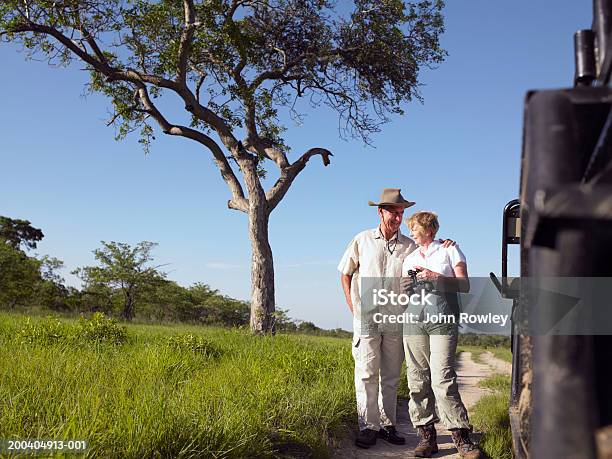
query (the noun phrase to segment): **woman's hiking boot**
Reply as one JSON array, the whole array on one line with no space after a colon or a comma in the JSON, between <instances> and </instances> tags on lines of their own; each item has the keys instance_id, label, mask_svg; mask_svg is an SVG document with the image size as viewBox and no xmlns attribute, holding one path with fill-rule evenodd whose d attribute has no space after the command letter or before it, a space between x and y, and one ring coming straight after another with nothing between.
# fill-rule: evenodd
<instances>
[{"instance_id":1,"label":"woman's hiking boot","mask_svg":"<svg viewBox=\"0 0 612 459\"><path fill-rule=\"evenodd\" d=\"M414 451L414 457L422 457L429 458L434 454L438 452L437 437L435 426L433 423L422 426L417 426L417 433L420 439L420 440Z\"/></svg>"},{"instance_id":2,"label":"woman's hiking boot","mask_svg":"<svg viewBox=\"0 0 612 459\"><path fill-rule=\"evenodd\" d=\"M470 459L477 459L481 458L481 452L478 446L474 444L470 438L469 433L469 429L463 428L451 430L452 439L455 446L461 458Z\"/></svg>"}]
</instances>

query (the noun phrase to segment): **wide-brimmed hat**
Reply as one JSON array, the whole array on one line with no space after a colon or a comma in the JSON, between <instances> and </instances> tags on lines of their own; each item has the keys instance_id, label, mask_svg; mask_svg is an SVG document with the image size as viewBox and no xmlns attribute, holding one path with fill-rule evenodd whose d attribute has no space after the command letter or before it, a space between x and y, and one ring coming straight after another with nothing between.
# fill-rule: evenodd
<instances>
[{"instance_id":1,"label":"wide-brimmed hat","mask_svg":"<svg viewBox=\"0 0 612 459\"><path fill-rule=\"evenodd\" d=\"M405 200L401 194L401 189L391 188L387 188L383 190L381 195L380 202L377 203L372 201L368 201L368 205L373 206L396 206L406 208L413 206L415 202Z\"/></svg>"}]
</instances>

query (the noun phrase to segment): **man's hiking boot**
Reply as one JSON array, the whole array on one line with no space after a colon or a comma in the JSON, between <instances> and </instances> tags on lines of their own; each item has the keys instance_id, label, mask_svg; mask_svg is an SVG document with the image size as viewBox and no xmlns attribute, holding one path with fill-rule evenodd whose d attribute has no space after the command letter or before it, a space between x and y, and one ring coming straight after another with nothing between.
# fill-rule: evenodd
<instances>
[{"instance_id":1,"label":"man's hiking boot","mask_svg":"<svg viewBox=\"0 0 612 459\"><path fill-rule=\"evenodd\" d=\"M414 457L422 457L429 458L434 454L438 452L437 437L435 426L433 423L422 426L417 426L417 433L420 439L420 440L414 451Z\"/></svg>"},{"instance_id":2,"label":"man's hiking boot","mask_svg":"<svg viewBox=\"0 0 612 459\"><path fill-rule=\"evenodd\" d=\"M378 435L378 431L371 429L367 428L360 431L355 441L356 446L367 449L368 448L375 445L377 440Z\"/></svg>"},{"instance_id":3,"label":"man's hiking boot","mask_svg":"<svg viewBox=\"0 0 612 459\"><path fill-rule=\"evenodd\" d=\"M405 438L398 435L397 431L395 426L386 426L381 428L378 433L378 436L383 439L390 443L397 445L405 445Z\"/></svg>"},{"instance_id":4,"label":"man's hiking boot","mask_svg":"<svg viewBox=\"0 0 612 459\"><path fill-rule=\"evenodd\" d=\"M451 430L452 439L455 446L461 458L470 459L477 459L481 458L481 453L479 447L472 442L469 435L469 429L463 428L459 429L455 429Z\"/></svg>"}]
</instances>

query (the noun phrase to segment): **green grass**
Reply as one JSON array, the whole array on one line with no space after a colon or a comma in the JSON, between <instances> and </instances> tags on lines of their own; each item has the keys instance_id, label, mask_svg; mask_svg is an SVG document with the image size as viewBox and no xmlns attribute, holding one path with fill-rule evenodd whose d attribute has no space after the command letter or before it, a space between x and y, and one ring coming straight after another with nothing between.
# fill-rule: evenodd
<instances>
[{"instance_id":1,"label":"green grass","mask_svg":"<svg viewBox=\"0 0 612 459\"><path fill-rule=\"evenodd\" d=\"M499 347L487 347L486 350L492 352L494 356L500 359L509 363L512 363L512 353L510 349L509 348Z\"/></svg>"},{"instance_id":2,"label":"green grass","mask_svg":"<svg viewBox=\"0 0 612 459\"><path fill-rule=\"evenodd\" d=\"M512 459L511 446L511 433L509 417L509 397L511 380L509 376L496 374L480 382L480 386L492 390L492 394L486 395L479 400L470 411L470 417L476 430L484 432L480 445L483 451L492 459Z\"/></svg>"},{"instance_id":3,"label":"green grass","mask_svg":"<svg viewBox=\"0 0 612 459\"><path fill-rule=\"evenodd\" d=\"M126 339L121 344L92 339L76 321L67 319L52 320L33 316L27 326L24 317L16 314L0 313L0 438L86 439L89 443L88 457L268 457L300 452L319 457L329 455L328 438L348 419L354 419L353 364L348 340L297 335L278 335L274 337L255 337L244 331L182 325L126 325Z\"/></svg>"},{"instance_id":4,"label":"green grass","mask_svg":"<svg viewBox=\"0 0 612 459\"><path fill-rule=\"evenodd\" d=\"M495 392L499 392L503 393L507 395L510 393L510 375L495 374L479 382L479 386L491 390Z\"/></svg>"}]
</instances>

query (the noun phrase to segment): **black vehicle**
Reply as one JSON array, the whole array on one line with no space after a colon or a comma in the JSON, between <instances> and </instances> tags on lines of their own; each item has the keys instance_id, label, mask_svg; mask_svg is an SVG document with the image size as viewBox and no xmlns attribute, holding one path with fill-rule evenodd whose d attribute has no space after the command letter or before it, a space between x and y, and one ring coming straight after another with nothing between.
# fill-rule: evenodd
<instances>
[{"instance_id":1,"label":"black vehicle","mask_svg":"<svg viewBox=\"0 0 612 459\"><path fill-rule=\"evenodd\" d=\"M514 455L518 458L612 458L612 333L550 334L533 332L529 322L553 320L558 311L555 303L544 304L529 286L543 278L607 278L612 283L612 92L612 0L593 0L593 28L579 31L574 35L576 68L573 88L528 92L525 101L520 193L520 199L507 203L503 215L502 256L502 275L500 281L491 273L492 279L504 297L513 299L513 369L510 413ZM507 245L520 243L520 278L510 282L507 277ZM608 298L596 307L612 311L612 298Z\"/></svg>"}]
</instances>

